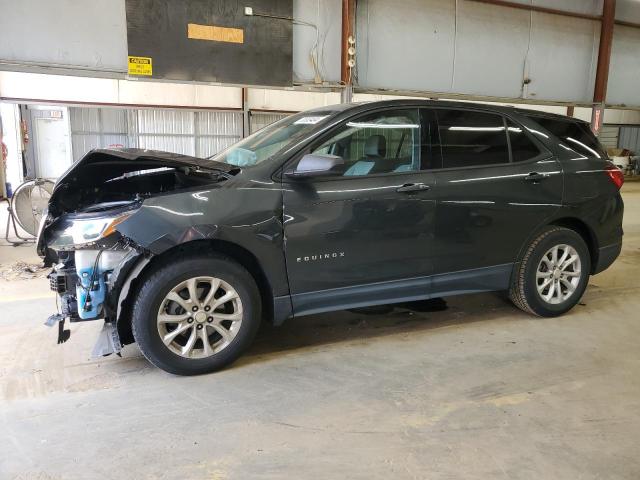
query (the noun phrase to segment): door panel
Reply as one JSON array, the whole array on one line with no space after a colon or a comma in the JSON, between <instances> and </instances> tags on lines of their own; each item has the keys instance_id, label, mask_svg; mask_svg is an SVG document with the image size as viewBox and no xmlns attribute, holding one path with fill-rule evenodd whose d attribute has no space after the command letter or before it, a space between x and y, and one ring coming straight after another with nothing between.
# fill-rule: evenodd
<instances>
[{"instance_id":1,"label":"door panel","mask_svg":"<svg viewBox=\"0 0 640 480\"><path fill-rule=\"evenodd\" d=\"M436 205L434 194L436 176L431 172L419 170L421 158L429 154L424 133L428 131L418 117L418 109L411 109L410 113L387 111L347 121L309 150L316 154L340 155L345 161L343 175L302 181L289 181L284 183L284 210L287 266L295 313L305 309L316 311L316 306L306 304L304 298L316 297L303 294L334 289L344 289L321 295L324 305L353 305L359 302L371 303L391 301L404 293L397 283L380 284L377 288L357 289L360 285L422 277L411 284L412 292L428 294L428 277L434 270L433 242Z\"/></svg>"},{"instance_id":2,"label":"door panel","mask_svg":"<svg viewBox=\"0 0 640 480\"><path fill-rule=\"evenodd\" d=\"M441 273L498 265L515 261L518 251L531 232L560 207L562 196L562 178L560 166L555 159L544 159L533 163L498 166L437 172L438 204L436 219L436 247L439 253L436 270ZM525 180L532 171L547 175L543 181L535 182Z\"/></svg>"},{"instance_id":3,"label":"door panel","mask_svg":"<svg viewBox=\"0 0 640 480\"><path fill-rule=\"evenodd\" d=\"M434 260L431 251L435 210L435 200L431 190L405 193L395 191L408 183L423 183L434 188L433 173L412 173L377 177L345 178L314 183L301 182L289 184L284 192L284 204L287 266L289 273L291 293L299 293L428 275L433 272Z\"/></svg>"},{"instance_id":4,"label":"door panel","mask_svg":"<svg viewBox=\"0 0 640 480\"><path fill-rule=\"evenodd\" d=\"M452 115L438 111L444 170L436 170L437 195L438 199L435 231L436 235L435 246L437 253L436 274L496 266L514 262L523 243L537 227L553 214L561 205L563 189L563 178L560 164L516 124L496 114L474 112L470 114ZM446 168L453 162L457 166L470 165L465 168ZM510 162L510 157L524 161Z\"/></svg>"}]
</instances>

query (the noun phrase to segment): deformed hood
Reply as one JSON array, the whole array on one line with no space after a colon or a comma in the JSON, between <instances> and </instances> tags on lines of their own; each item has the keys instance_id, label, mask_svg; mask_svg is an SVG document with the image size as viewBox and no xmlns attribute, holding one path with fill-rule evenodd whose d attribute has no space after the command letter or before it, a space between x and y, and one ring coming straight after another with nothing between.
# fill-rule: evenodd
<instances>
[{"instance_id":1,"label":"deformed hood","mask_svg":"<svg viewBox=\"0 0 640 480\"><path fill-rule=\"evenodd\" d=\"M190 167L205 170L221 170L227 172L238 168L231 165L201 158L162 151L131 148L123 149L96 149L92 150L79 160L74 163L57 181L56 188L63 184L81 183L85 185L91 183L98 185L108 180L130 172L153 168L172 167Z\"/></svg>"}]
</instances>

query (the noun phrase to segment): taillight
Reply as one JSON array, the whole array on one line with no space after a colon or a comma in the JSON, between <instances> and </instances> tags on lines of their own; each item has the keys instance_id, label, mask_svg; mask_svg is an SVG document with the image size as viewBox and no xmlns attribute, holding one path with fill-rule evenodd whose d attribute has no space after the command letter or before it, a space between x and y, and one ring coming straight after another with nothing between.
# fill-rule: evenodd
<instances>
[{"instance_id":1,"label":"taillight","mask_svg":"<svg viewBox=\"0 0 640 480\"><path fill-rule=\"evenodd\" d=\"M605 169L606 173L610 179L616 186L619 190L621 188L624 182L624 174L619 168L612 164L608 164Z\"/></svg>"}]
</instances>

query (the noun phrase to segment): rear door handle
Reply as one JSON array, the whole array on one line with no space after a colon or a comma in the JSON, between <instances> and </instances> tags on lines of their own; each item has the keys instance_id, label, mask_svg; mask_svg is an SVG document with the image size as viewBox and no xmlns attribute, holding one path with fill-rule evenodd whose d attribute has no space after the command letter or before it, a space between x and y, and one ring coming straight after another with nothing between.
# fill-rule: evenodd
<instances>
[{"instance_id":1,"label":"rear door handle","mask_svg":"<svg viewBox=\"0 0 640 480\"><path fill-rule=\"evenodd\" d=\"M532 172L527 175L527 176L523 177L523 180L528 182L537 183L541 181L549 178L549 175L536 172Z\"/></svg>"},{"instance_id":2,"label":"rear door handle","mask_svg":"<svg viewBox=\"0 0 640 480\"><path fill-rule=\"evenodd\" d=\"M397 188L396 191L402 193L408 193L421 191L425 191L430 189L430 186L423 183L408 183L408 184L401 185L403 186Z\"/></svg>"}]
</instances>

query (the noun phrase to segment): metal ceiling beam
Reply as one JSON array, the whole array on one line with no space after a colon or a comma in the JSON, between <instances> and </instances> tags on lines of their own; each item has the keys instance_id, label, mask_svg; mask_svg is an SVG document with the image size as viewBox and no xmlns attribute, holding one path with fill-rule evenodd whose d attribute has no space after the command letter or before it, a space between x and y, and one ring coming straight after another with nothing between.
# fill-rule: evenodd
<instances>
[{"instance_id":1,"label":"metal ceiling beam","mask_svg":"<svg viewBox=\"0 0 640 480\"><path fill-rule=\"evenodd\" d=\"M627 21L619 20L615 20L614 22L616 26L617 25L635 28L640 28L640 23L631 22Z\"/></svg>"},{"instance_id":2,"label":"metal ceiling beam","mask_svg":"<svg viewBox=\"0 0 640 480\"><path fill-rule=\"evenodd\" d=\"M603 15L587 14L557 9L526 4L522 4L506 0L466 0L486 4L500 6L504 7L550 14L597 21L603 21ZM614 23L617 25L635 28L640 28L640 23L621 20L614 20Z\"/></svg>"},{"instance_id":3,"label":"metal ceiling beam","mask_svg":"<svg viewBox=\"0 0 640 480\"><path fill-rule=\"evenodd\" d=\"M602 16L598 15L580 13L557 9L526 4L522 4L505 0L467 0L487 4L506 7L523 10L550 14L598 21L602 20Z\"/></svg>"}]
</instances>

